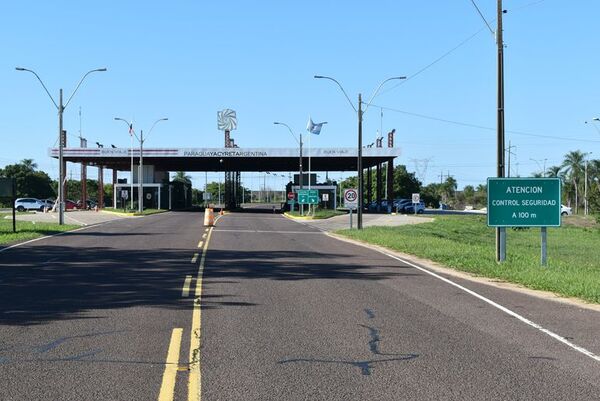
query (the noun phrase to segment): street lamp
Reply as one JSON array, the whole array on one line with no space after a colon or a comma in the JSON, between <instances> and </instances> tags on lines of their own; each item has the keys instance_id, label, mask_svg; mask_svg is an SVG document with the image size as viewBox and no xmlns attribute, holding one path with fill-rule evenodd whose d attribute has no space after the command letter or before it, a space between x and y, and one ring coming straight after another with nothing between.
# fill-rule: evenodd
<instances>
[{"instance_id":1,"label":"street lamp","mask_svg":"<svg viewBox=\"0 0 600 401\"><path fill-rule=\"evenodd\" d=\"M287 124L280 122L274 122L275 125L281 125L286 127L299 145L299 188L302 189L303 187L303 176L302 155L303 146L302 137L302 133L299 134L299 142L292 130ZM310 181L310 176L309 178L309 183ZM299 210L300 208L300 203L299 205Z\"/></svg>"},{"instance_id":2,"label":"street lamp","mask_svg":"<svg viewBox=\"0 0 600 401\"><path fill-rule=\"evenodd\" d=\"M143 181L144 183L143 174L143 145L144 141L143 130L140 130L140 136L139 140L140 144L140 160L138 178L139 187L138 192L139 201L138 208L139 213L143 213ZM155 121L149 130L148 135L150 134L158 122L163 121L167 121L169 118L162 118ZM160 209L160 204L159 207Z\"/></svg>"},{"instance_id":3,"label":"street lamp","mask_svg":"<svg viewBox=\"0 0 600 401\"><path fill-rule=\"evenodd\" d=\"M596 117L594 118L592 118L590 126L591 125L600 135L600 128L598 128L594 122L600 122L600 118ZM588 121L585 121L585 124L588 124Z\"/></svg>"},{"instance_id":4,"label":"street lamp","mask_svg":"<svg viewBox=\"0 0 600 401\"><path fill-rule=\"evenodd\" d=\"M59 225L64 225L64 187L65 173L63 165L63 150L64 146L63 135L63 116L64 110L68 105L86 77L93 72L103 72L108 70L105 68L94 69L87 72L81 79L73 92L64 105L63 104L63 92L62 87L59 91L59 103L58 105L52 96L39 76L35 71L21 67L14 67L18 71L26 71L32 73L38 80L48 95L58 111L59 123L59 204Z\"/></svg>"},{"instance_id":5,"label":"street lamp","mask_svg":"<svg viewBox=\"0 0 600 401\"><path fill-rule=\"evenodd\" d=\"M128 126L129 132L131 139L131 159L130 182L130 189L131 195L130 193L131 198L130 203L130 209L133 210L133 204L134 200L133 191L133 165L134 161L133 152L133 140L134 134L137 139L137 135L135 135L135 131L134 131L132 122L130 122L122 118L116 117L115 116L114 120L119 121L123 121Z\"/></svg>"},{"instance_id":6,"label":"street lamp","mask_svg":"<svg viewBox=\"0 0 600 401\"><path fill-rule=\"evenodd\" d=\"M325 79L330 80L337 84L343 93L353 109L357 113L358 121L358 153L357 162L358 184L358 195L357 218L357 228L362 230L363 189L362 148L362 127L363 115L367 110L385 83L392 80L397 80L406 79L406 76L391 77L381 82L371 97L371 98L366 104L364 111L362 109L362 96L360 92L358 95L358 110L354 105L350 99L342 86L336 79L327 76L315 75L314 78L319 79Z\"/></svg>"}]
</instances>

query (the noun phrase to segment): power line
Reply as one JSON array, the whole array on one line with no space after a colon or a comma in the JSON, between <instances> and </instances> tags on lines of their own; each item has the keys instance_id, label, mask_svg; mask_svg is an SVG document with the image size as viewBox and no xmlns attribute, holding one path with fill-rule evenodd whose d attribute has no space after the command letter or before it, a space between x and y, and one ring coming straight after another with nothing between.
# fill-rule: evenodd
<instances>
[{"instance_id":1,"label":"power line","mask_svg":"<svg viewBox=\"0 0 600 401\"><path fill-rule=\"evenodd\" d=\"M435 117L406 111L372 104L373 107L378 107L382 109L416 117L451 124L472 128L492 131L496 131L496 128L492 127L483 126L475 124L462 122ZM518 135L550 139L579 142L600 143L600 140L595 140L579 138L571 138L547 135L537 134L520 131L510 130L506 130L507 133Z\"/></svg>"},{"instance_id":2,"label":"power line","mask_svg":"<svg viewBox=\"0 0 600 401\"><path fill-rule=\"evenodd\" d=\"M392 86L387 89L380 92L380 96L381 95L390 91L394 89L412 79L428 69L464 45L480 33L486 28L484 26L476 32L468 37L433 61L406 78L406 79L400 81L396 84Z\"/></svg>"},{"instance_id":3,"label":"power line","mask_svg":"<svg viewBox=\"0 0 600 401\"><path fill-rule=\"evenodd\" d=\"M545 1L546 0L537 0L521 6L514 9L511 11L515 11L530 7L536 5Z\"/></svg>"},{"instance_id":4,"label":"power line","mask_svg":"<svg viewBox=\"0 0 600 401\"><path fill-rule=\"evenodd\" d=\"M474 0L470 0L473 5L487 26L493 36L495 34L494 30L491 27L486 19L477 5Z\"/></svg>"}]
</instances>

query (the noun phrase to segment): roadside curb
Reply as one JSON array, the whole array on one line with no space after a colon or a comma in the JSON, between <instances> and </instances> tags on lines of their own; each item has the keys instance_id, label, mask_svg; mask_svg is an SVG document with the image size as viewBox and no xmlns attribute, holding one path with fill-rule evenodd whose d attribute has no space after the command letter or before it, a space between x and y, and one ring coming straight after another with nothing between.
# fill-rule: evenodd
<instances>
[{"instance_id":1,"label":"roadside curb","mask_svg":"<svg viewBox=\"0 0 600 401\"><path fill-rule=\"evenodd\" d=\"M286 212L282 214L284 215L284 216L292 220L323 220L321 219L314 219L313 217L301 216L294 216Z\"/></svg>"},{"instance_id":2,"label":"roadside curb","mask_svg":"<svg viewBox=\"0 0 600 401\"><path fill-rule=\"evenodd\" d=\"M124 213L111 211L103 209L99 212L109 214L122 217L143 217L166 213L170 211L168 210L164 210L149 214L143 214L141 215L137 213L139 212L128 213Z\"/></svg>"},{"instance_id":3,"label":"roadside curb","mask_svg":"<svg viewBox=\"0 0 600 401\"><path fill-rule=\"evenodd\" d=\"M135 215L134 213L123 213L110 211L103 209L99 211L102 213L104 213L117 216L126 217L140 217Z\"/></svg>"},{"instance_id":4,"label":"roadside curb","mask_svg":"<svg viewBox=\"0 0 600 401\"><path fill-rule=\"evenodd\" d=\"M495 278L490 278L479 276L449 268L430 260L417 257L417 256L396 251L388 248L362 241L351 239L338 234L327 232L323 232L330 237L342 241L374 250L384 254L392 255L405 260L436 273L442 274L493 287L517 292L539 298L582 308L595 311L600 313L600 304L596 304L588 303L580 299L576 298L565 297L552 292L531 289L518 284L512 283Z\"/></svg>"}]
</instances>

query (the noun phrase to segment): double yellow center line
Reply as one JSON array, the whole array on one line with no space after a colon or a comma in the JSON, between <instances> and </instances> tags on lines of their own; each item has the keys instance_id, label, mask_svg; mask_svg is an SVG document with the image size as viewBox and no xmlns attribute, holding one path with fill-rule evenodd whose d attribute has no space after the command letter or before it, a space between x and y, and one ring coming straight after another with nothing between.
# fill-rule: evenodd
<instances>
[{"instance_id":1,"label":"double yellow center line","mask_svg":"<svg viewBox=\"0 0 600 401\"><path fill-rule=\"evenodd\" d=\"M212 231L212 227L206 229L202 236L203 240L198 243L198 248L202 249L201 257L196 279L196 285L194 291L194 295L189 357L187 368L189 372L188 381L188 401L199 401L201 397L200 341L201 341L201 308L202 286L203 274L208 246ZM164 372L158 399L160 401L173 401L174 395L177 371L179 370L179 354L182 340L183 328L174 328L172 333ZM182 297L188 297L191 289L192 276L187 274L182 290ZM190 263L197 263L199 254L195 252Z\"/></svg>"},{"instance_id":2,"label":"double yellow center line","mask_svg":"<svg viewBox=\"0 0 600 401\"><path fill-rule=\"evenodd\" d=\"M212 232L212 227L208 230L208 234L204 233L203 238L206 237L202 250L202 254L197 275L196 282L192 319L192 323L190 341L189 366L188 391L188 401L201 400L201 380L200 357L201 333L201 304L202 290L203 274L208 246Z\"/></svg>"}]
</instances>

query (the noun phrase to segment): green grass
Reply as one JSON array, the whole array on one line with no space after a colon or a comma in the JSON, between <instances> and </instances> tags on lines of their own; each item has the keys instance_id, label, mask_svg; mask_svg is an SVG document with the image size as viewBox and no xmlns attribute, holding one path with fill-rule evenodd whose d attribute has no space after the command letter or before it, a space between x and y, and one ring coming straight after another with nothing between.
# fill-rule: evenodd
<instances>
[{"instance_id":1,"label":"green grass","mask_svg":"<svg viewBox=\"0 0 600 401\"><path fill-rule=\"evenodd\" d=\"M368 227L361 231L355 230L339 230L339 234L431 260L451 268L490 278L497 278L535 289L551 291L564 296L575 297L600 304L600 229L596 227L565 226L558 228L548 228L548 267L540 267L540 228L517 230L507 229L507 262L500 264L495 262L495 230L486 226L485 216L437 216L434 222L412 225L389 227Z\"/></svg>"},{"instance_id":2,"label":"green grass","mask_svg":"<svg viewBox=\"0 0 600 401\"><path fill-rule=\"evenodd\" d=\"M0 245L6 245L25 241L74 229L81 227L77 225L60 225L57 223L35 223L28 221L17 221L16 226L17 232L13 234L12 221L12 214L0 213ZM5 216L10 216L10 219L5 219Z\"/></svg>"},{"instance_id":3,"label":"green grass","mask_svg":"<svg viewBox=\"0 0 600 401\"><path fill-rule=\"evenodd\" d=\"M342 211L333 210L329 209L319 209L314 212L314 215L309 215L307 210L304 211L304 217L311 217L314 219L325 219L340 215L347 214ZM289 215L296 217L301 217L302 215L297 211L288 212Z\"/></svg>"},{"instance_id":4,"label":"green grass","mask_svg":"<svg viewBox=\"0 0 600 401\"><path fill-rule=\"evenodd\" d=\"M114 213L130 215L139 216L145 215L149 215L166 212L168 210L160 209L144 209L142 213L138 213L137 209L135 210L126 209L125 212L123 209L105 208L105 210Z\"/></svg>"}]
</instances>

